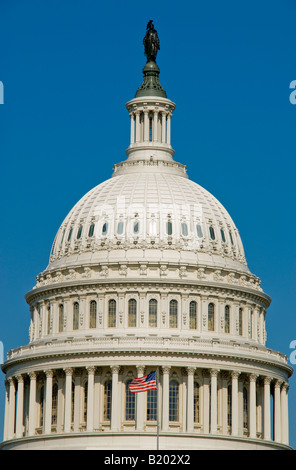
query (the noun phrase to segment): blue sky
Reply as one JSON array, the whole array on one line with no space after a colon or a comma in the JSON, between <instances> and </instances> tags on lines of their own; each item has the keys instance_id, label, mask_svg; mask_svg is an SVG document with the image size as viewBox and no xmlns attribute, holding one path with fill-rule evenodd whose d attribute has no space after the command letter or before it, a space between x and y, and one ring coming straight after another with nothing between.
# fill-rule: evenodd
<instances>
[{"instance_id":1,"label":"blue sky","mask_svg":"<svg viewBox=\"0 0 296 470\"><path fill-rule=\"evenodd\" d=\"M172 144L176 152L175 159L187 165L189 177L215 195L230 213L240 232L250 270L261 278L263 290L273 298L267 317L267 346L290 355L289 343L296 338L296 324L294 308L295 274L295 140L296 106L289 103L290 82L296 80L295 37L296 6L294 0L231 1L140 1L56 0L11 0L7 2L0 1L0 80L4 85L4 105L0 105L0 130L1 184L0 279L1 299L0 338L6 352L12 348L28 343L29 311L23 295L35 285L35 276L46 268L51 246L57 230L69 210L87 191L111 176L113 164L126 159L125 150L129 144L129 117L124 104L134 96L142 80L142 69L145 63L142 41L148 20L153 19L160 38L159 66L161 83L177 106L172 121ZM296 378L292 376L289 394L291 446L296 447ZM4 374L0 380L0 437L3 431Z\"/></svg>"}]
</instances>

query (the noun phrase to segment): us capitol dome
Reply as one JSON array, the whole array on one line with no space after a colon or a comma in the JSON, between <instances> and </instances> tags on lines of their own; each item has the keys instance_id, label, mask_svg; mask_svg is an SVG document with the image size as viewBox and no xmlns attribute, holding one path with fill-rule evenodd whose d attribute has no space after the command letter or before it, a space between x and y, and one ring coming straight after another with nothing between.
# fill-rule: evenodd
<instances>
[{"instance_id":1,"label":"us capitol dome","mask_svg":"<svg viewBox=\"0 0 296 470\"><path fill-rule=\"evenodd\" d=\"M115 164L112 177L88 192L69 212L56 234L47 268L37 276L37 284L25 295L30 311L29 344L10 351L2 368L6 376L6 395L3 449L155 449L158 421L160 449L289 449L288 422L288 380L292 373L286 356L266 347L266 313L271 300L262 290L259 278L249 270L239 232L228 212L212 194L188 178L186 166L176 161L171 143L171 120L175 107L160 84L156 56L160 43L153 23L149 21L144 42L147 62L143 70L143 83L126 106L130 117L130 142L125 160ZM129 385L134 378L146 375L157 369L159 373L159 408L156 390L136 394L130 392Z\"/></svg>"}]
</instances>

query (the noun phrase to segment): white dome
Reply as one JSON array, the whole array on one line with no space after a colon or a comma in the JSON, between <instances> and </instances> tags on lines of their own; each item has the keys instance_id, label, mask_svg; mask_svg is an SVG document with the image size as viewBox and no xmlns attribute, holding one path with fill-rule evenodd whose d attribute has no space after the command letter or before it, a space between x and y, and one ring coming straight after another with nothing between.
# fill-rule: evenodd
<instances>
[{"instance_id":1,"label":"white dome","mask_svg":"<svg viewBox=\"0 0 296 470\"><path fill-rule=\"evenodd\" d=\"M58 231L52 250L48 270L69 266L83 265L87 263L98 263L106 261L106 250L113 259L122 257L122 250L136 250L141 261L143 257L149 261L149 251L161 250L161 252L169 250L170 254L165 253L164 258L174 260L190 259L190 263L230 269L249 273L245 259L243 246L237 229L229 214L216 198L199 185L185 177L169 172L153 171L149 166L137 165L138 171L125 172L100 184L87 193L73 208L67 216ZM126 257L135 258L131 252Z\"/></svg>"}]
</instances>

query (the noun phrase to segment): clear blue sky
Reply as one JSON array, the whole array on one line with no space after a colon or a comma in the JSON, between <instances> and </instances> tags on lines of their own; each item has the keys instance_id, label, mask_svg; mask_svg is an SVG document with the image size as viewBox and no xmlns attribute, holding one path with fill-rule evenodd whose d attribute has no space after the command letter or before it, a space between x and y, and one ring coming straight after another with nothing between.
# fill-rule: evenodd
<instances>
[{"instance_id":1,"label":"clear blue sky","mask_svg":"<svg viewBox=\"0 0 296 470\"><path fill-rule=\"evenodd\" d=\"M170 99L177 103L172 123L172 142L177 160L187 165L190 178L214 194L230 213L240 232L251 271L261 278L263 290L273 299L267 315L267 346L290 355L289 343L296 338L295 301L295 147L296 106L289 102L289 83L296 78L295 29L296 7L294 0L266 0L156 1L41 0L11 0L0 2L0 81L4 82L5 104L0 106L1 205L0 256L1 315L0 320L0 339L4 344L5 354L9 349L28 343L29 311L23 295L35 285L35 276L47 267L50 249L57 229L70 209L87 191L111 176L113 164L126 159L125 150L129 144L129 118L125 105L142 81L142 68L145 63L142 41L148 20L153 19L160 38L158 61L161 71L160 80ZM293 375L289 392L291 445L296 448L296 379ZM0 389L0 440L3 432L4 376L1 372Z\"/></svg>"}]
</instances>

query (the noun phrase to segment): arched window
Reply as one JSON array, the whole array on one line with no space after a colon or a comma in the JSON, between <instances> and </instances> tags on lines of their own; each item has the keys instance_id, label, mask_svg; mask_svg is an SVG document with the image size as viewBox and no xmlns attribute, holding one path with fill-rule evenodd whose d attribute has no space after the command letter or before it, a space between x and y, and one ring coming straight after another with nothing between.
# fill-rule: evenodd
<instances>
[{"instance_id":1,"label":"arched window","mask_svg":"<svg viewBox=\"0 0 296 470\"><path fill-rule=\"evenodd\" d=\"M195 423L199 423L200 421L200 401L199 384L198 382L194 382L194 421Z\"/></svg>"},{"instance_id":2,"label":"arched window","mask_svg":"<svg viewBox=\"0 0 296 470\"><path fill-rule=\"evenodd\" d=\"M71 383L71 398L72 402L71 407L71 423L74 423L74 413L75 409L74 405L75 401L75 384L73 380Z\"/></svg>"},{"instance_id":3,"label":"arched window","mask_svg":"<svg viewBox=\"0 0 296 470\"><path fill-rule=\"evenodd\" d=\"M169 421L171 421L175 422L179 420L179 383L175 380L171 380L169 384Z\"/></svg>"},{"instance_id":4,"label":"arched window","mask_svg":"<svg viewBox=\"0 0 296 470\"><path fill-rule=\"evenodd\" d=\"M52 388L52 418L51 423L52 425L56 425L57 423L57 413L58 395L58 386L55 382Z\"/></svg>"},{"instance_id":5,"label":"arched window","mask_svg":"<svg viewBox=\"0 0 296 470\"><path fill-rule=\"evenodd\" d=\"M221 237L223 242L225 243L226 242L225 235L223 229L221 229Z\"/></svg>"},{"instance_id":6,"label":"arched window","mask_svg":"<svg viewBox=\"0 0 296 470\"><path fill-rule=\"evenodd\" d=\"M239 308L239 335L243 336L243 312L242 308Z\"/></svg>"},{"instance_id":7,"label":"arched window","mask_svg":"<svg viewBox=\"0 0 296 470\"><path fill-rule=\"evenodd\" d=\"M61 304L59 306L59 332L63 332L64 315L64 306L65 305Z\"/></svg>"},{"instance_id":8,"label":"arched window","mask_svg":"<svg viewBox=\"0 0 296 470\"><path fill-rule=\"evenodd\" d=\"M91 237L94 235L95 224L91 224L89 228L88 236Z\"/></svg>"},{"instance_id":9,"label":"arched window","mask_svg":"<svg viewBox=\"0 0 296 470\"><path fill-rule=\"evenodd\" d=\"M103 225L102 230L102 235L103 237L107 236L108 230L108 224L106 221Z\"/></svg>"},{"instance_id":10,"label":"arched window","mask_svg":"<svg viewBox=\"0 0 296 470\"><path fill-rule=\"evenodd\" d=\"M229 235L232 246L234 244L232 234L229 230Z\"/></svg>"},{"instance_id":11,"label":"arched window","mask_svg":"<svg viewBox=\"0 0 296 470\"><path fill-rule=\"evenodd\" d=\"M169 311L169 318L170 328L177 328L178 326L178 305L177 300L171 300L169 306L170 304Z\"/></svg>"},{"instance_id":12,"label":"arched window","mask_svg":"<svg viewBox=\"0 0 296 470\"><path fill-rule=\"evenodd\" d=\"M230 428L232 425L232 385L229 385L227 388L227 423Z\"/></svg>"},{"instance_id":13,"label":"arched window","mask_svg":"<svg viewBox=\"0 0 296 470\"><path fill-rule=\"evenodd\" d=\"M149 304L149 327L153 328L157 327L157 300L155 299L150 299Z\"/></svg>"},{"instance_id":14,"label":"arched window","mask_svg":"<svg viewBox=\"0 0 296 470\"><path fill-rule=\"evenodd\" d=\"M117 234L120 235L124 234L123 233L123 230L124 224L121 220L120 222L118 222L117 230Z\"/></svg>"},{"instance_id":15,"label":"arched window","mask_svg":"<svg viewBox=\"0 0 296 470\"><path fill-rule=\"evenodd\" d=\"M77 240L81 238L82 232L82 228L83 228L81 224L78 229L77 236Z\"/></svg>"},{"instance_id":16,"label":"arched window","mask_svg":"<svg viewBox=\"0 0 296 470\"><path fill-rule=\"evenodd\" d=\"M96 320L97 308L97 304L95 300L92 300L90 303L90 307L89 324L89 328L96 328Z\"/></svg>"},{"instance_id":17,"label":"arched window","mask_svg":"<svg viewBox=\"0 0 296 470\"><path fill-rule=\"evenodd\" d=\"M197 306L196 301L191 301L189 305L189 309L190 325L190 329L197 329Z\"/></svg>"},{"instance_id":18,"label":"arched window","mask_svg":"<svg viewBox=\"0 0 296 470\"><path fill-rule=\"evenodd\" d=\"M107 380L104 385L104 421L110 421L111 419L111 413L112 393L112 380Z\"/></svg>"},{"instance_id":19,"label":"arched window","mask_svg":"<svg viewBox=\"0 0 296 470\"><path fill-rule=\"evenodd\" d=\"M214 304L212 303L211 302L208 306L208 331L214 331L215 327L215 313Z\"/></svg>"},{"instance_id":20,"label":"arched window","mask_svg":"<svg viewBox=\"0 0 296 470\"><path fill-rule=\"evenodd\" d=\"M172 223L171 221L167 221L166 226L166 231L168 236L171 236L172 234Z\"/></svg>"},{"instance_id":21,"label":"arched window","mask_svg":"<svg viewBox=\"0 0 296 470\"><path fill-rule=\"evenodd\" d=\"M75 302L73 306L73 330L77 330L79 327L79 303L77 302Z\"/></svg>"},{"instance_id":22,"label":"arched window","mask_svg":"<svg viewBox=\"0 0 296 470\"><path fill-rule=\"evenodd\" d=\"M157 421L157 390L148 390L147 393L147 421Z\"/></svg>"},{"instance_id":23,"label":"arched window","mask_svg":"<svg viewBox=\"0 0 296 470\"><path fill-rule=\"evenodd\" d=\"M130 380L126 382L126 400L125 413L125 417L126 421L131 421L135 420L135 393L130 392L129 387L129 386L132 381L133 380Z\"/></svg>"},{"instance_id":24,"label":"arched window","mask_svg":"<svg viewBox=\"0 0 296 470\"><path fill-rule=\"evenodd\" d=\"M225 333L230 333L230 309L229 305L226 305L225 308Z\"/></svg>"},{"instance_id":25,"label":"arched window","mask_svg":"<svg viewBox=\"0 0 296 470\"><path fill-rule=\"evenodd\" d=\"M243 426L244 430L247 430L248 428L248 394L247 389L245 386L243 389Z\"/></svg>"},{"instance_id":26,"label":"arched window","mask_svg":"<svg viewBox=\"0 0 296 470\"><path fill-rule=\"evenodd\" d=\"M110 301L109 299L108 317L108 327L116 327L116 301L113 299L111 299Z\"/></svg>"},{"instance_id":27,"label":"arched window","mask_svg":"<svg viewBox=\"0 0 296 470\"><path fill-rule=\"evenodd\" d=\"M200 224L197 224L196 227L197 235L200 239L201 238L203 237L202 228Z\"/></svg>"},{"instance_id":28,"label":"arched window","mask_svg":"<svg viewBox=\"0 0 296 470\"><path fill-rule=\"evenodd\" d=\"M140 229L140 224L138 220L135 220L133 224L133 230L134 234L138 234Z\"/></svg>"},{"instance_id":29,"label":"arched window","mask_svg":"<svg viewBox=\"0 0 296 470\"><path fill-rule=\"evenodd\" d=\"M215 240L215 232L213 227L211 225L209 228L210 236L212 240Z\"/></svg>"},{"instance_id":30,"label":"arched window","mask_svg":"<svg viewBox=\"0 0 296 470\"><path fill-rule=\"evenodd\" d=\"M189 236L188 235L188 228L187 223L182 223L181 227L182 231L182 235L185 237Z\"/></svg>"},{"instance_id":31,"label":"arched window","mask_svg":"<svg viewBox=\"0 0 296 470\"><path fill-rule=\"evenodd\" d=\"M130 299L128 302L128 327L136 327L137 306L137 303L135 299Z\"/></svg>"},{"instance_id":32,"label":"arched window","mask_svg":"<svg viewBox=\"0 0 296 470\"><path fill-rule=\"evenodd\" d=\"M72 234L73 228L71 227L69 231L68 237L67 241L70 242Z\"/></svg>"}]
</instances>

